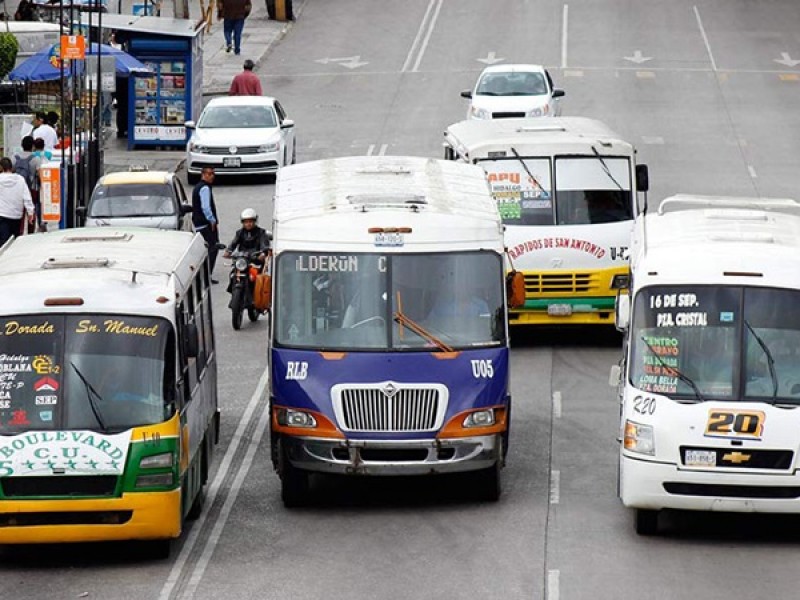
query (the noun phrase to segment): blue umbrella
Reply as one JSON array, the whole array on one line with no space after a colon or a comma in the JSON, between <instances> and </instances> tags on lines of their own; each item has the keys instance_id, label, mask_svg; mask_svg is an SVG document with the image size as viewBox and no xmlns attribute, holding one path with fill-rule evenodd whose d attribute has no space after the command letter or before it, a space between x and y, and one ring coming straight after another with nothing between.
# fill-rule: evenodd
<instances>
[{"instance_id":1,"label":"blue umbrella","mask_svg":"<svg viewBox=\"0 0 800 600\"><path fill-rule=\"evenodd\" d=\"M8 77L13 81L45 81L59 79L61 74L60 46L57 44L46 47L23 62L9 73ZM121 50L105 44L99 44L99 51L101 56L115 56L116 74L122 76L128 76L132 74L147 74L152 72L148 67L132 56ZM87 59L98 54L98 44L93 42L86 52ZM81 74L84 68L84 60L75 60L76 73ZM70 61L66 60L64 64L65 75L69 75L70 71L69 65Z\"/></svg>"}]
</instances>

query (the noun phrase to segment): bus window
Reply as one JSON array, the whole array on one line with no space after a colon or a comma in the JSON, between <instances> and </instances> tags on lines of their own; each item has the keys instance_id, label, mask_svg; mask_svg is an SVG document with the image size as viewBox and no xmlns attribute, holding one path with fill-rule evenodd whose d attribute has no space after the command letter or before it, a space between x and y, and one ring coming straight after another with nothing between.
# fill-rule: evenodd
<instances>
[{"instance_id":1,"label":"bus window","mask_svg":"<svg viewBox=\"0 0 800 600\"><path fill-rule=\"evenodd\" d=\"M617 158L605 157L601 160L590 157L580 158L557 158L556 163L556 222L560 225L575 225L609 223L630 220L633 216L630 164L627 158Z\"/></svg>"}]
</instances>

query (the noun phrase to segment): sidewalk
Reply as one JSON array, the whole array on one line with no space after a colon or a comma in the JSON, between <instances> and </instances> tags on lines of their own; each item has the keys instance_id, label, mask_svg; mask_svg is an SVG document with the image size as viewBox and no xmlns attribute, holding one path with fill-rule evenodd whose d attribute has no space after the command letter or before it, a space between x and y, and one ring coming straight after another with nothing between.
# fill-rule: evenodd
<instances>
[{"instance_id":1,"label":"sidewalk","mask_svg":"<svg viewBox=\"0 0 800 600\"><path fill-rule=\"evenodd\" d=\"M242 36L241 55L226 52L223 31L223 24L214 17L210 33L203 34L203 97L227 94L233 77L241 71L244 60L250 58L256 65L256 72L270 50L286 33L291 26L292 22L277 22L267 18L266 3L262 0L254 0L252 13L246 20ZM145 165L151 170L161 170L176 171L180 169L185 158L185 150L127 149L127 139L118 139L113 128L106 132L104 147L104 173L126 170L132 165ZM199 23L200 15L199 0L190 0L190 19ZM172 2L162 2L161 17L173 17ZM132 0L122 0L122 11L131 15ZM111 6L116 8L117 3L112 1ZM295 16L301 11L295 10Z\"/></svg>"}]
</instances>

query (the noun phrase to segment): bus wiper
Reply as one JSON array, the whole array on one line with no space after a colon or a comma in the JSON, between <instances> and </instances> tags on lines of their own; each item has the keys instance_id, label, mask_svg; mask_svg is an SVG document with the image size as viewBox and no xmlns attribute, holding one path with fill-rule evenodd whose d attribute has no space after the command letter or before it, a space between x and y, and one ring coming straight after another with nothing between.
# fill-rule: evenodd
<instances>
[{"instance_id":1,"label":"bus wiper","mask_svg":"<svg viewBox=\"0 0 800 600\"><path fill-rule=\"evenodd\" d=\"M95 402L93 394L102 401L102 397L93 387L72 361L70 364L78 376L85 385L90 407L98 423L101 427L103 431L107 431L107 426L102 418L98 407Z\"/></svg>"},{"instance_id":2,"label":"bus wiper","mask_svg":"<svg viewBox=\"0 0 800 600\"><path fill-rule=\"evenodd\" d=\"M393 320L399 324L407 328L429 342L433 344L443 352L454 352L453 348L449 346L429 331L404 314L402 311L402 300L399 292L397 292L397 303L398 309L393 315Z\"/></svg>"},{"instance_id":3,"label":"bus wiper","mask_svg":"<svg viewBox=\"0 0 800 600\"><path fill-rule=\"evenodd\" d=\"M773 390L772 401L774 402L777 396L778 388L778 379L774 364L775 362L771 352L766 344L760 336L755 331L748 321L744 319L744 324L753 336L763 351L767 358L767 362L773 386Z\"/></svg>"},{"instance_id":4,"label":"bus wiper","mask_svg":"<svg viewBox=\"0 0 800 600\"><path fill-rule=\"evenodd\" d=\"M619 183L613 176L610 171L604 159L594 146L592 144L591 148L597 158L600 162L603 170L612 182L617 186L620 191L625 192L623 188Z\"/></svg>"},{"instance_id":5,"label":"bus wiper","mask_svg":"<svg viewBox=\"0 0 800 600\"><path fill-rule=\"evenodd\" d=\"M528 176L535 185L542 193L547 194L543 187L530 171L527 165L521 156L518 152L514 147L510 147L510 150L519 161Z\"/></svg>"},{"instance_id":6,"label":"bus wiper","mask_svg":"<svg viewBox=\"0 0 800 600\"><path fill-rule=\"evenodd\" d=\"M640 338L645 345L656 359L661 367L691 387L695 394L698 400L703 402L706 400L693 380L684 374L679 369L667 365L644 336L640 336Z\"/></svg>"}]
</instances>

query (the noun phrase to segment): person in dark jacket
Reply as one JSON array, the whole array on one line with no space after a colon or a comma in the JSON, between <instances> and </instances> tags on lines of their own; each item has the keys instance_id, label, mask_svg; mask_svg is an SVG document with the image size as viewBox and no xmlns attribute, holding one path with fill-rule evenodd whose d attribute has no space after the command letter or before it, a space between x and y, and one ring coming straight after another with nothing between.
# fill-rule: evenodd
<instances>
[{"instance_id":1,"label":"person in dark jacket","mask_svg":"<svg viewBox=\"0 0 800 600\"><path fill-rule=\"evenodd\" d=\"M217 212L213 195L212 186L215 176L214 167L204 167L202 170L201 179L195 186L192 193L192 221L195 231L201 234L205 241L208 248L209 262L211 274L211 282L216 285L219 281L213 278L214 268L218 252L219 236Z\"/></svg>"},{"instance_id":2,"label":"person in dark jacket","mask_svg":"<svg viewBox=\"0 0 800 600\"><path fill-rule=\"evenodd\" d=\"M245 19L249 16L252 8L251 0L217 0L218 12L218 18L223 20L223 29L226 45L226 52L230 52L233 44L234 54L239 55L241 51L241 37Z\"/></svg>"},{"instance_id":3,"label":"person in dark jacket","mask_svg":"<svg viewBox=\"0 0 800 600\"><path fill-rule=\"evenodd\" d=\"M271 236L267 231L257 225L258 217L257 212L251 208L247 208L242 211L240 218L242 228L236 231L234 238L225 250L224 257L229 258L234 251L254 252L259 251L257 262L263 265L266 259L267 252L270 250L270 244ZM228 291L230 292L230 283Z\"/></svg>"}]
</instances>

